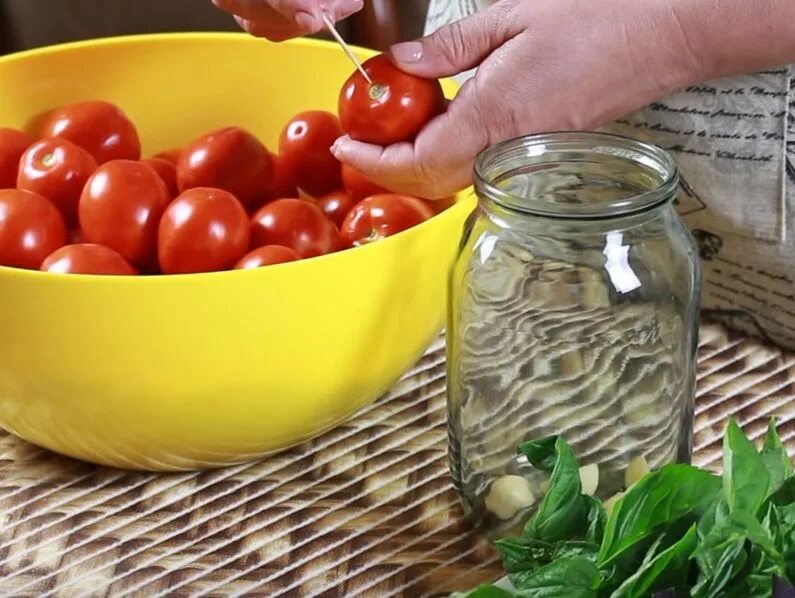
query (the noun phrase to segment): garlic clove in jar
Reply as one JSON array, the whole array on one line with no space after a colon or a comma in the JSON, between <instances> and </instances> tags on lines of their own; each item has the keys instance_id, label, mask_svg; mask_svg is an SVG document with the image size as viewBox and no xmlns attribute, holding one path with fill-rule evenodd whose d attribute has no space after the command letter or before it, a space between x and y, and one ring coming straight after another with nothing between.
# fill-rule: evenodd
<instances>
[{"instance_id":1,"label":"garlic clove in jar","mask_svg":"<svg viewBox=\"0 0 795 598\"><path fill-rule=\"evenodd\" d=\"M630 462L625 471L625 486L627 489L650 472L650 468L644 456L637 457Z\"/></svg>"},{"instance_id":2,"label":"garlic clove in jar","mask_svg":"<svg viewBox=\"0 0 795 598\"><path fill-rule=\"evenodd\" d=\"M487 510L502 520L508 520L515 516L518 512L530 506L536 501L530 483L523 477L516 475L505 475L495 480L492 484L484 503Z\"/></svg>"},{"instance_id":3,"label":"garlic clove in jar","mask_svg":"<svg viewBox=\"0 0 795 598\"><path fill-rule=\"evenodd\" d=\"M596 463L580 467L579 472L582 489L582 494L590 496L594 496L599 484L599 468Z\"/></svg>"}]
</instances>

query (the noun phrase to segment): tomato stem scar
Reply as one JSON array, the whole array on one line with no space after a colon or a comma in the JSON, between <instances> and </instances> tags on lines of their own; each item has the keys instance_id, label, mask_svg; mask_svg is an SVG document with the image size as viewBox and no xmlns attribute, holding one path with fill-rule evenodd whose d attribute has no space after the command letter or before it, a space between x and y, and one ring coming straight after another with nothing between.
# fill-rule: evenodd
<instances>
[{"instance_id":1,"label":"tomato stem scar","mask_svg":"<svg viewBox=\"0 0 795 598\"><path fill-rule=\"evenodd\" d=\"M50 167L54 165L56 161L54 153L50 152L45 155L42 159L42 164L46 167Z\"/></svg>"},{"instance_id":2,"label":"tomato stem scar","mask_svg":"<svg viewBox=\"0 0 795 598\"><path fill-rule=\"evenodd\" d=\"M382 98L388 90L388 86L378 83L374 83L370 86L368 91L370 99L374 100L378 100Z\"/></svg>"}]
</instances>

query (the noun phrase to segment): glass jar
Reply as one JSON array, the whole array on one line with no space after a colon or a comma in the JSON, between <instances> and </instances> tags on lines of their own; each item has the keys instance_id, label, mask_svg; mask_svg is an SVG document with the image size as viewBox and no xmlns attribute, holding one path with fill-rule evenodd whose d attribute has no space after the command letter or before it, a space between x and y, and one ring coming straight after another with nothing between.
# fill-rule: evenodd
<instances>
[{"instance_id":1,"label":"glass jar","mask_svg":"<svg viewBox=\"0 0 795 598\"><path fill-rule=\"evenodd\" d=\"M502 143L485 151L476 161L475 178L478 206L467 222L451 281L447 336L449 453L453 478L468 515L490 533L502 533L529 517L542 497L549 473L535 469L516 449L523 442L558 434L570 443L593 484L598 466L597 496L606 499L623 490L640 471L690 459L699 311L700 271L696 244L673 208L679 178L673 158L657 147L622 137L593 133L562 133L526 137Z\"/></svg>"}]
</instances>

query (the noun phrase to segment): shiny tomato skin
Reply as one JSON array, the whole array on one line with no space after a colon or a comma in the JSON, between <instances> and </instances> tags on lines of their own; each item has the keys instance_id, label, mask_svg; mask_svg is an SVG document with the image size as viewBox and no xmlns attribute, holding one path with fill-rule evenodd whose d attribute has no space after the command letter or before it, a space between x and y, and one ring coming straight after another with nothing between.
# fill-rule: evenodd
<instances>
[{"instance_id":1,"label":"shiny tomato skin","mask_svg":"<svg viewBox=\"0 0 795 598\"><path fill-rule=\"evenodd\" d=\"M16 183L20 159L25 151L35 142L34 138L27 134L16 129L0 127L0 189L14 188Z\"/></svg>"},{"instance_id":2,"label":"shiny tomato skin","mask_svg":"<svg viewBox=\"0 0 795 598\"><path fill-rule=\"evenodd\" d=\"M303 258L308 258L335 252L342 248L338 230L332 221L328 219L320 208L312 202L300 199L280 199L265 205L253 216L251 228L253 248L269 245L279 245L292 248Z\"/></svg>"},{"instance_id":3,"label":"shiny tomato skin","mask_svg":"<svg viewBox=\"0 0 795 598\"><path fill-rule=\"evenodd\" d=\"M342 176L343 186L351 196L357 202L374 195L389 193L389 191L373 183L368 179L358 170L347 164L343 164L342 169Z\"/></svg>"},{"instance_id":4,"label":"shiny tomato skin","mask_svg":"<svg viewBox=\"0 0 795 598\"><path fill-rule=\"evenodd\" d=\"M271 154L267 149L253 134L239 127L227 127L214 130L199 137L186 147L180 156L177 166L177 179L180 192L196 187L224 189L233 195L246 206L250 206L263 198L273 175L273 164Z\"/></svg>"},{"instance_id":5,"label":"shiny tomato skin","mask_svg":"<svg viewBox=\"0 0 795 598\"><path fill-rule=\"evenodd\" d=\"M316 199L316 203L324 213L337 227L341 226L345 218L356 203L348 192L343 190L339 190L324 195Z\"/></svg>"},{"instance_id":6,"label":"shiny tomato skin","mask_svg":"<svg viewBox=\"0 0 795 598\"><path fill-rule=\"evenodd\" d=\"M89 152L99 164L114 160L138 160L141 155L141 147L138 133L133 123L118 106L109 102L101 101L86 101L63 106L46 116L41 132L41 137L59 137L69 140Z\"/></svg>"},{"instance_id":7,"label":"shiny tomato skin","mask_svg":"<svg viewBox=\"0 0 795 598\"><path fill-rule=\"evenodd\" d=\"M386 54L381 54L366 61L363 66L373 82L373 86L356 70L344 84L339 97L338 111L342 127L351 138L360 141L384 146L405 141L411 141L428 122L445 110L446 102L442 88L438 80L420 78L401 71Z\"/></svg>"},{"instance_id":8,"label":"shiny tomato skin","mask_svg":"<svg viewBox=\"0 0 795 598\"><path fill-rule=\"evenodd\" d=\"M301 256L294 250L290 248L276 245L269 245L255 249L250 252L239 261L235 267L237 269L252 269L275 264L291 262L300 260Z\"/></svg>"},{"instance_id":9,"label":"shiny tomato skin","mask_svg":"<svg viewBox=\"0 0 795 598\"><path fill-rule=\"evenodd\" d=\"M105 245L117 251L129 262L140 269L145 270L155 265L158 223L170 200L169 192L164 182L152 167L139 161L123 160L114 160L101 165L88 180L81 196L78 211L83 238L86 242Z\"/></svg>"},{"instance_id":10,"label":"shiny tomato skin","mask_svg":"<svg viewBox=\"0 0 795 598\"><path fill-rule=\"evenodd\" d=\"M67 239L67 230L61 214L49 200L39 194L15 189L0 190L0 265L29 269L38 269L45 258L54 251L64 245Z\"/></svg>"},{"instance_id":11,"label":"shiny tomato skin","mask_svg":"<svg viewBox=\"0 0 795 598\"><path fill-rule=\"evenodd\" d=\"M329 112L316 110L299 113L286 124L281 133L279 141L279 155L289 169L295 174L297 187L314 197L327 193L341 186L341 164L331 153L330 149L334 142L344 134L337 116Z\"/></svg>"},{"instance_id":12,"label":"shiny tomato skin","mask_svg":"<svg viewBox=\"0 0 795 598\"><path fill-rule=\"evenodd\" d=\"M79 146L65 139L55 138L47 138L34 143L21 157L17 179L17 188L37 193L49 199L61 212L67 224L71 225L77 222L78 205L82 191L88 179L99 166L91 154Z\"/></svg>"},{"instance_id":13,"label":"shiny tomato skin","mask_svg":"<svg viewBox=\"0 0 795 598\"><path fill-rule=\"evenodd\" d=\"M176 167L183 150L182 148L173 148L159 153L154 155L153 158L163 159L171 163Z\"/></svg>"},{"instance_id":14,"label":"shiny tomato skin","mask_svg":"<svg viewBox=\"0 0 795 598\"><path fill-rule=\"evenodd\" d=\"M295 173L292 165L280 155L271 153L271 158L273 162L273 174L270 182L266 189L265 198L266 201L272 201L276 199L289 198L295 198L299 197Z\"/></svg>"},{"instance_id":15,"label":"shiny tomato skin","mask_svg":"<svg viewBox=\"0 0 795 598\"><path fill-rule=\"evenodd\" d=\"M166 185L171 199L179 195L177 183L176 166L171 162L162 158L147 158L140 160L154 169Z\"/></svg>"},{"instance_id":16,"label":"shiny tomato skin","mask_svg":"<svg viewBox=\"0 0 795 598\"><path fill-rule=\"evenodd\" d=\"M425 202L417 198L395 194L383 194L370 197L357 204L348 214L341 228L341 236L344 243L348 246L358 246L383 239L413 227L433 217L435 213Z\"/></svg>"},{"instance_id":17,"label":"shiny tomato skin","mask_svg":"<svg viewBox=\"0 0 795 598\"><path fill-rule=\"evenodd\" d=\"M158 252L161 271L165 274L181 274L218 271L232 269L248 250L250 237L249 219L245 210L235 196L225 190L199 187L187 190L180 195L169 205L160 222L158 238Z\"/></svg>"},{"instance_id":18,"label":"shiny tomato skin","mask_svg":"<svg viewBox=\"0 0 795 598\"><path fill-rule=\"evenodd\" d=\"M114 250L105 246L97 244L74 244L61 247L47 257L43 262L40 269L51 273L105 275L133 275L137 274L136 270L125 260L123 256Z\"/></svg>"}]
</instances>

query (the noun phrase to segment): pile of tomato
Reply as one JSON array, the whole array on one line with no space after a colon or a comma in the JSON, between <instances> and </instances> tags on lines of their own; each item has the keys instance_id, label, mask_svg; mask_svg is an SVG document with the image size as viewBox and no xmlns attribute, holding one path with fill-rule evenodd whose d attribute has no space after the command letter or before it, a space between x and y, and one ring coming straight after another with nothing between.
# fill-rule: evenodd
<instances>
[{"instance_id":1,"label":"pile of tomato","mask_svg":"<svg viewBox=\"0 0 795 598\"><path fill-rule=\"evenodd\" d=\"M253 133L234 125L204 133L184 147L143 158L137 128L119 106L101 100L65 105L41 117L34 133L0 127L0 265L62 273L133 275L138 274L180 274L251 268L315 257L372 242L418 225L449 206L453 200L431 201L391 193L370 182L360 173L335 159L329 147L345 133L356 139L381 144L410 140L428 120L443 112L445 102L439 82L414 77L398 71L384 55L364 63L373 83L354 72L340 92L339 116L322 110L299 113L282 128L277 151L270 151Z\"/></svg>"}]
</instances>

